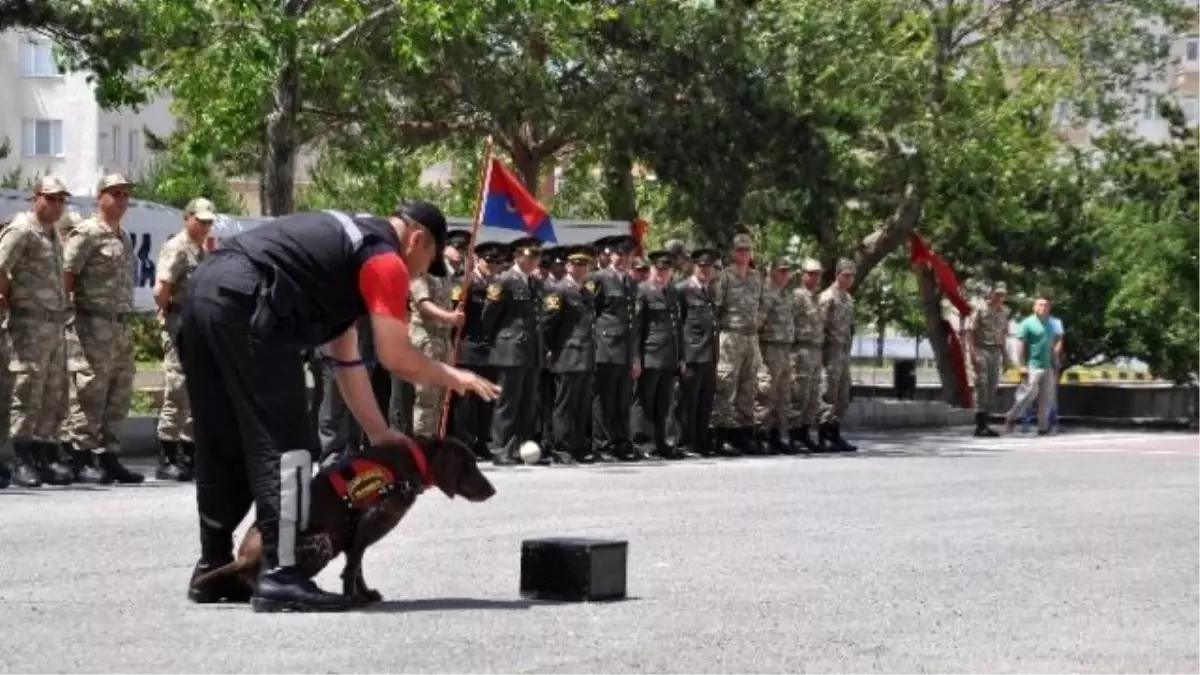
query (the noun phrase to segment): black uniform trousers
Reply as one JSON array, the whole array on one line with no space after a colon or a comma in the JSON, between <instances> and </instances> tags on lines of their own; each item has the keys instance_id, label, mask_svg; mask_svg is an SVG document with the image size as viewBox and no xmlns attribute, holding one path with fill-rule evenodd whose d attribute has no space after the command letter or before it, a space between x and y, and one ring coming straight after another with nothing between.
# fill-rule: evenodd
<instances>
[{"instance_id":1,"label":"black uniform trousers","mask_svg":"<svg viewBox=\"0 0 1200 675\"><path fill-rule=\"evenodd\" d=\"M232 559L234 531L254 504L263 541L263 570L295 564L295 535L303 529L316 436L307 422L303 350L299 347L260 342L252 337L250 318L256 310L258 274L248 260L233 253L215 258L190 280L179 340L180 355L193 412L195 444L195 478L203 561L220 565Z\"/></svg>"},{"instance_id":2,"label":"black uniform trousers","mask_svg":"<svg viewBox=\"0 0 1200 675\"><path fill-rule=\"evenodd\" d=\"M631 368L628 364L596 363L595 368L592 427L593 431L593 450L613 454L626 454L630 448L630 438L629 433L632 390Z\"/></svg>"},{"instance_id":3,"label":"black uniform trousers","mask_svg":"<svg viewBox=\"0 0 1200 675\"><path fill-rule=\"evenodd\" d=\"M556 374L548 368L542 368L539 372L539 410L535 438L548 444L553 441L553 417L557 398L556 393Z\"/></svg>"},{"instance_id":4,"label":"black uniform trousers","mask_svg":"<svg viewBox=\"0 0 1200 675\"><path fill-rule=\"evenodd\" d=\"M711 420L716 378L716 363L687 363L680 381L679 396L675 406L677 435L676 444L678 448L690 450L705 455L712 453L709 427Z\"/></svg>"},{"instance_id":5,"label":"black uniform trousers","mask_svg":"<svg viewBox=\"0 0 1200 675\"><path fill-rule=\"evenodd\" d=\"M677 375L675 370L645 369L637 382L637 398L640 404L637 409L639 414L637 419L639 427L646 435L646 441L652 442L654 450L660 454L669 452L670 448L668 441L669 429L671 425L670 413Z\"/></svg>"},{"instance_id":6,"label":"black uniform trousers","mask_svg":"<svg viewBox=\"0 0 1200 675\"><path fill-rule=\"evenodd\" d=\"M501 392L496 401L492 419L491 452L493 457L519 458L519 448L524 442L532 440L538 427L539 409L537 403L540 369L527 367L496 367L495 371Z\"/></svg>"},{"instance_id":7,"label":"black uniform trousers","mask_svg":"<svg viewBox=\"0 0 1200 675\"><path fill-rule=\"evenodd\" d=\"M453 393L451 407L455 410L452 419L451 433L469 446L483 459L489 455L492 435L492 427L496 403L487 401L476 395L461 396ZM497 382L497 369L491 366L470 364L460 364L459 367L477 374L488 381Z\"/></svg>"},{"instance_id":8,"label":"black uniform trousers","mask_svg":"<svg viewBox=\"0 0 1200 675\"><path fill-rule=\"evenodd\" d=\"M552 421L552 438L556 449L569 454L578 461L591 454L589 438L589 421L591 417L593 375L590 371L555 373L555 382Z\"/></svg>"}]
</instances>

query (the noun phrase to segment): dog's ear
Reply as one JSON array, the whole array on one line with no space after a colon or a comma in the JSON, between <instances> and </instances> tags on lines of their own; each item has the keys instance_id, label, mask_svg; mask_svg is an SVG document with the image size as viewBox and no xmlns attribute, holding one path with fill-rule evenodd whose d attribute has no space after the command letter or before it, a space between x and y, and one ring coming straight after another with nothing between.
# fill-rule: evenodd
<instances>
[{"instance_id":1,"label":"dog's ear","mask_svg":"<svg viewBox=\"0 0 1200 675\"><path fill-rule=\"evenodd\" d=\"M435 484L448 498L452 499L456 496L458 483L464 464L464 453L468 452L465 447L455 439L431 439L430 445L425 447L437 447L431 462L431 470Z\"/></svg>"}]
</instances>

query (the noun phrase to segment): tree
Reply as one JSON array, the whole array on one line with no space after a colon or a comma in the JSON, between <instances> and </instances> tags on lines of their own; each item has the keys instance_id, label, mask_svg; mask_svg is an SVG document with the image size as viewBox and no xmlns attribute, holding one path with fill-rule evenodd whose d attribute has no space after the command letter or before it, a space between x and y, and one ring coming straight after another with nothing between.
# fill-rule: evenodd
<instances>
[{"instance_id":1,"label":"tree","mask_svg":"<svg viewBox=\"0 0 1200 675\"><path fill-rule=\"evenodd\" d=\"M133 192L135 198L183 209L195 197L204 197L212 201L218 212L230 214L245 214L245 206L240 197L231 190L227 181L216 170L208 158L197 157L181 152L176 148L170 148L156 153L148 170L136 177Z\"/></svg>"}]
</instances>

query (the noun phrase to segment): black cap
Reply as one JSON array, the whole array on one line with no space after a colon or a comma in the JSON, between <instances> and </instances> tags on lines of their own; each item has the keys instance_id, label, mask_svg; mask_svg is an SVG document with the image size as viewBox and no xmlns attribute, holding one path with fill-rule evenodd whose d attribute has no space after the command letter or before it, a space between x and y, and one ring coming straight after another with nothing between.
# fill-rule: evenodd
<instances>
[{"instance_id":1,"label":"black cap","mask_svg":"<svg viewBox=\"0 0 1200 675\"><path fill-rule=\"evenodd\" d=\"M695 264L705 266L712 266L719 258L719 254L713 249L697 249L691 253L691 258Z\"/></svg>"},{"instance_id":2,"label":"black cap","mask_svg":"<svg viewBox=\"0 0 1200 675\"><path fill-rule=\"evenodd\" d=\"M476 257L480 258L490 263L498 263L504 260L508 251L508 245L496 242L486 242L476 245L474 250Z\"/></svg>"},{"instance_id":3,"label":"black cap","mask_svg":"<svg viewBox=\"0 0 1200 675\"><path fill-rule=\"evenodd\" d=\"M466 250L471 238L471 231L463 229L450 230L447 235L446 244L462 251Z\"/></svg>"},{"instance_id":4,"label":"black cap","mask_svg":"<svg viewBox=\"0 0 1200 675\"><path fill-rule=\"evenodd\" d=\"M648 253L648 258L655 268L660 269L671 269L675 262L675 254L667 250L659 250Z\"/></svg>"},{"instance_id":5,"label":"black cap","mask_svg":"<svg viewBox=\"0 0 1200 675\"><path fill-rule=\"evenodd\" d=\"M636 241L631 235L615 235L596 240L595 245L602 252L606 254L615 252L625 254L633 252L636 247Z\"/></svg>"},{"instance_id":6,"label":"black cap","mask_svg":"<svg viewBox=\"0 0 1200 675\"><path fill-rule=\"evenodd\" d=\"M636 270L648 270L650 266L648 262L643 258L639 257L632 262L632 268Z\"/></svg>"},{"instance_id":7,"label":"black cap","mask_svg":"<svg viewBox=\"0 0 1200 675\"><path fill-rule=\"evenodd\" d=\"M447 228L446 218L439 208L428 202L420 200L413 200L400 205L392 215L406 218L424 227L434 237L436 253L430 265L428 272L431 276L443 277L447 275L447 269L442 257L442 252L446 246Z\"/></svg>"},{"instance_id":8,"label":"black cap","mask_svg":"<svg viewBox=\"0 0 1200 675\"><path fill-rule=\"evenodd\" d=\"M535 237L522 237L509 243L509 248L513 256L522 255L537 255L541 253L541 240Z\"/></svg>"}]
</instances>

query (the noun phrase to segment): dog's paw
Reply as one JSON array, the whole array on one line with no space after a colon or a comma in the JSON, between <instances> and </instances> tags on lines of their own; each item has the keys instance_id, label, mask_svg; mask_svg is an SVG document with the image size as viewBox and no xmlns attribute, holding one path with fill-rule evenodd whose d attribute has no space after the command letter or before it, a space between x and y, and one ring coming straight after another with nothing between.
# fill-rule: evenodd
<instances>
[{"instance_id":1,"label":"dog's paw","mask_svg":"<svg viewBox=\"0 0 1200 675\"><path fill-rule=\"evenodd\" d=\"M384 598L377 590L366 588L360 588L353 596L356 604L360 606L365 606L381 602Z\"/></svg>"}]
</instances>

